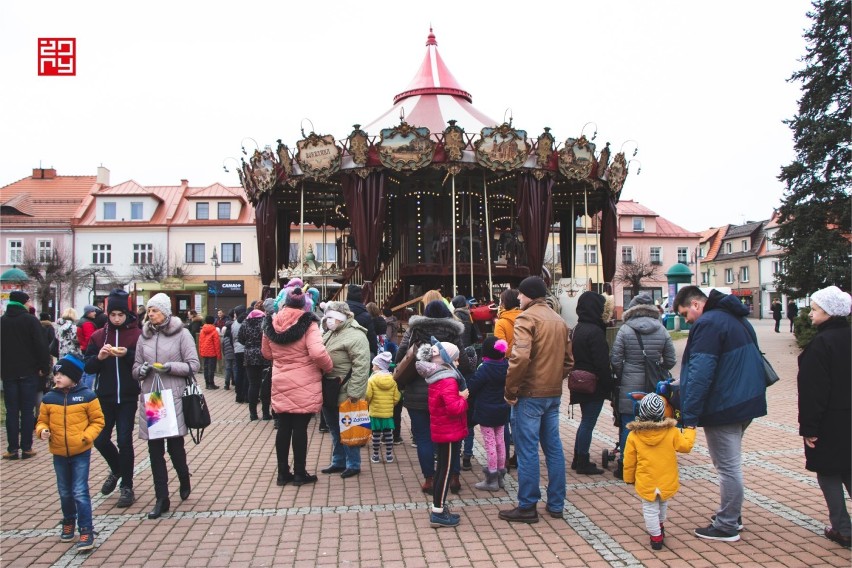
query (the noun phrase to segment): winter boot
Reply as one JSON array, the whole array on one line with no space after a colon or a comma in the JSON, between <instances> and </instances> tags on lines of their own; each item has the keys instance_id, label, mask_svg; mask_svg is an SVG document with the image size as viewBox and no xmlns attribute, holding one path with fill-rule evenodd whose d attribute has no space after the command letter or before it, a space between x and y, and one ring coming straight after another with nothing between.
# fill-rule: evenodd
<instances>
[{"instance_id":1,"label":"winter boot","mask_svg":"<svg viewBox=\"0 0 852 568\"><path fill-rule=\"evenodd\" d=\"M477 489L489 491L495 491L499 490L498 478L498 474L496 471L492 471L486 468L483 469L485 479L475 484L474 487Z\"/></svg>"},{"instance_id":2,"label":"winter boot","mask_svg":"<svg viewBox=\"0 0 852 568\"><path fill-rule=\"evenodd\" d=\"M497 474L498 487L501 489L505 489L504 478L507 472L507 468L501 468L503 469L498 469Z\"/></svg>"},{"instance_id":3,"label":"winter boot","mask_svg":"<svg viewBox=\"0 0 852 568\"><path fill-rule=\"evenodd\" d=\"M191 474L188 472L184 473L178 473L179 483L179 494L181 501L186 500L189 496L191 492L191 485L190 480Z\"/></svg>"},{"instance_id":4,"label":"winter boot","mask_svg":"<svg viewBox=\"0 0 852 568\"><path fill-rule=\"evenodd\" d=\"M578 474L589 475L598 475L603 474L603 470L596 467L594 463L590 461L590 457L589 454L577 454L577 464L576 471Z\"/></svg>"},{"instance_id":5,"label":"winter boot","mask_svg":"<svg viewBox=\"0 0 852 568\"><path fill-rule=\"evenodd\" d=\"M578 459L577 457L578 455L576 451L575 451L573 455L573 458L570 466L572 470L577 470L577 463Z\"/></svg>"},{"instance_id":6,"label":"winter boot","mask_svg":"<svg viewBox=\"0 0 852 568\"><path fill-rule=\"evenodd\" d=\"M623 479L623 461L619 460L620 461L617 461L616 469L615 469L613 474L615 478L619 479Z\"/></svg>"}]
</instances>

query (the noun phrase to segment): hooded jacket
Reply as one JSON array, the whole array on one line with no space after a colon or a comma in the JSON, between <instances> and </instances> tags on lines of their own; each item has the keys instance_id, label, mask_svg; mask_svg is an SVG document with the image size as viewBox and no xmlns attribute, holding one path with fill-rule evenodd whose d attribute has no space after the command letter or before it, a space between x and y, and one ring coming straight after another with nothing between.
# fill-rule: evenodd
<instances>
[{"instance_id":1,"label":"hooded jacket","mask_svg":"<svg viewBox=\"0 0 852 568\"><path fill-rule=\"evenodd\" d=\"M439 341L452 343L460 350L459 371L465 376L469 376L475 370L468 357L464 356L464 346L461 336L464 330L463 323L451 318L434 318L423 316L412 316L409 320L409 326L404 335L397 352L396 363L400 363L407 352L410 345L431 345L430 338L434 336ZM405 388L403 399L403 403L406 408L417 410L428 410L428 387L421 375L411 381Z\"/></svg>"},{"instance_id":2,"label":"hooded jacket","mask_svg":"<svg viewBox=\"0 0 852 568\"><path fill-rule=\"evenodd\" d=\"M540 398L561 396L563 379L574 365L567 325L563 319L548 306L544 298L539 298L531 301L516 319L514 329L514 343L507 373L505 395L508 400L515 400L519 397Z\"/></svg>"},{"instance_id":3,"label":"hooded jacket","mask_svg":"<svg viewBox=\"0 0 852 568\"><path fill-rule=\"evenodd\" d=\"M594 372L598 379L597 386L594 393L588 394L570 391L570 404L575 404L608 399L612 396L613 381L611 375L609 349L605 333L606 325L602 319L606 300L602 295L592 292L585 292L578 298L577 309L578 322L572 333L572 341L574 360L574 368Z\"/></svg>"},{"instance_id":4,"label":"hooded jacket","mask_svg":"<svg viewBox=\"0 0 852 568\"><path fill-rule=\"evenodd\" d=\"M154 326L150 320L145 323L137 343L132 375L135 379L141 381L141 389L138 419L140 439L148 440L147 422L145 412L144 395L152 391L156 377L159 376L163 384L163 389L172 389L178 426L180 436L185 436L187 432L183 414L181 397L188 380L192 380L200 365L194 339L178 318L172 315L161 326ZM153 363L170 363L170 373L158 372L152 368L145 378L139 378L139 370L144 362Z\"/></svg>"},{"instance_id":5,"label":"hooded jacket","mask_svg":"<svg viewBox=\"0 0 852 568\"><path fill-rule=\"evenodd\" d=\"M378 352L377 333L374 326L373 318L366 309L366 307L362 302L347 299L346 302L354 316L355 321L366 330L368 342L369 351L371 355L370 359L376 356Z\"/></svg>"},{"instance_id":6,"label":"hooded jacket","mask_svg":"<svg viewBox=\"0 0 852 568\"><path fill-rule=\"evenodd\" d=\"M209 358L214 358L221 359L221 342L218 328L213 324L204 324L202 327L198 337L198 346L199 356Z\"/></svg>"},{"instance_id":7,"label":"hooded jacket","mask_svg":"<svg viewBox=\"0 0 852 568\"><path fill-rule=\"evenodd\" d=\"M221 330L221 342L223 358L228 361L232 361L235 359L235 355L233 345L233 340L231 328L233 322L229 321Z\"/></svg>"},{"instance_id":8,"label":"hooded jacket","mask_svg":"<svg viewBox=\"0 0 852 568\"><path fill-rule=\"evenodd\" d=\"M818 437L816 448L805 447L806 469L822 474L830 475L843 473L848 474L852 468L852 378L851 360L852 332L845 317L832 317L819 326L815 336L798 358L799 368L797 379L799 402L799 435L809 437Z\"/></svg>"},{"instance_id":9,"label":"hooded jacket","mask_svg":"<svg viewBox=\"0 0 852 568\"><path fill-rule=\"evenodd\" d=\"M269 360L265 358L261 351L263 334L263 325L266 314L254 309L239 327L239 336L238 340L244 347L244 366L264 366L268 364Z\"/></svg>"},{"instance_id":10,"label":"hooded jacket","mask_svg":"<svg viewBox=\"0 0 852 568\"><path fill-rule=\"evenodd\" d=\"M636 334L641 334L646 356L661 363L661 367L669 371L676 363L675 348L671 337L660 321L659 312L654 305L639 304L623 312L624 325L619 329L612 348L610 359L613 370L618 378L619 395L617 404L618 412L624 414L634 414L634 401L626 395L630 392L645 392L645 361Z\"/></svg>"},{"instance_id":11,"label":"hooded jacket","mask_svg":"<svg viewBox=\"0 0 852 568\"><path fill-rule=\"evenodd\" d=\"M369 413L371 417L380 418L392 418L395 405L399 402L401 395L391 373L384 371L377 371L372 374L368 380L365 398L369 405Z\"/></svg>"},{"instance_id":12,"label":"hooded jacket","mask_svg":"<svg viewBox=\"0 0 852 568\"><path fill-rule=\"evenodd\" d=\"M37 376L40 370L45 377L50 371L51 364L44 332L41 323L23 305L16 303L9 303L6 308L6 312L0 318L0 335L2 339L0 343L0 377L4 380L16 380L26 377Z\"/></svg>"},{"instance_id":13,"label":"hooded jacket","mask_svg":"<svg viewBox=\"0 0 852 568\"><path fill-rule=\"evenodd\" d=\"M627 428L631 431L627 438L623 463L623 480L627 483L635 483L635 490L640 497L648 501L655 501L657 494L664 501L675 495L679 488L678 469L676 452L685 453L690 452L694 444L696 433L694 428L686 429L682 432L677 428L675 419L668 418L660 422L636 420L628 424Z\"/></svg>"},{"instance_id":14,"label":"hooded jacket","mask_svg":"<svg viewBox=\"0 0 852 568\"><path fill-rule=\"evenodd\" d=\"M52 454L67 457L78 455L92 448L95 440L104 427L105 421L100 403L94 392L79 383L66 391L54 388L43 397L35 429L38 439L45 429L50 430L49 449Z\"/></svg>"},{"instance_id":15,"label":"hooded jacket","mask_svg":"<svg viewBox=\"0 0 852 568\"><path fill-rule=\"evenodd\" d=\"M103 328L96 331L92 336L86 350L85 361L85 372L98 375L95 381L93 389L104 403L108 402L116 404L133 401L139 396L140 392L139 382L133 378L132 373L137 342L142 332L137 325L135 318L128 317L124 324L117 328L109 323ZM110 356L103 360L98 360L98 353L105 344L109 344L114 347L124 347L128 350L123 357Z\"/></svg>"},{"instance_id":16,"label":"hooded jacket","mask_svg":"<svg viewBox=\"0 0 852 568\"><path fill-rule=\"evenodd\" d=\"M498 339L502 339L506 341L508 346L505 356L507 362L510 356L514 340L514 324L517 318L523 311L519 308L513 308L508 310L502 310L498 315L495 324L494 334Z\"/></svg>"},{"instance_id":17,"label":"hooded jacket","mask_svg":"<svg viewBox=\"0 0 852 568\"><path fill-rule=\"evenodd\" d=\"M317 323L317 317L312 313L296 308L284 307L281 311L261 318L252 318L262 323L261 355L272 362L271 389L271 406L277 413L311 414L318 412L322 406L322 375L332 369L332 361L322 342L322 338ZM245 326L250 320L246 320Z\"/></svg>"},{"instance_id":18,"label":"hooded jacket","mask_svg":"<svg viewBox=\"0 0 852 568\"><path fill-rule=\"evenodd\" d=\"M508 368L508 363L505 359L495 360L484 358L474 374L468 381L468 387L470 394L468 402L473 401L474 410L473 415L474 423L490 427L495 427L504 425L508 421L510 408L504 399L506 375Z\"/></svg>"},{"instance_id":19,"label":"hooded jacket","mask_svg":"<svg viewBox=\"0 0 852 568\"><path fill-rule=\"evenodd\" d=\"M756 337L750 323L746 319L749 310L735 296L722 294L716 290L712 290L704 306L703 313L692 325L683 356L680 379L681 407L683 424L687 426L712 426L741 423L767 414L766 391L762 357L756 346Z\"/></svg>"},{"instance_id":20,"label":"hooded jacket","mask_svg":"<svg viewBox=\"0 0 852 568\"><path fill-rule=\"evenodd\" d=\"M472 320L469 307L465 306L460 308L456 307L453 308L453 316L464 325L464 330L462 334L462 339L464 343L465 347L472 346L481 341L481 335L478 329Z\"/></svg>"},{"instance_id":21,"label":"hooded jacket","mask_svg":"<svg viewBox=\"0 0 852 568\"><path fill-rule=\"evenodd\" d=\"M372 358L367 338L367 331L354 318L349 317L345 322L341 322L334 331L327 331L323 336L323 341L334 366L326 376L344 378L351 372L350 377L341 387L338 399L338 405L348 397L363 399L366 393L367 383L369 377Z\"/></svg>"},{"instance_id":22,"label":"hooded jacket","mask_svg":"<svg viewBox=\"0 0 852 568\"><path fill-rule=\"evenodd\" d=\"M432 361L432 350L431 345L421 345L417 352L416 369L428 386L428 404L431 438L434 443L446 443L459 442L467 436L467 418L468 402L459 394L459 385L456 372L445 362L436 363Z\"/></svg>"},{"instance_id":23,"label":"hooded jacket","mask_svg":"<svg viewBox=\"0 0 852 568\"><path fill-rule=\"evenodd\" d=\"M78 320L77 325L77 336L81 351L85 352L88 346L88 343L91 337L97 329L97 326L93 318L88 318L84 313L83 317Z\"/></svg>"}]
</instances>

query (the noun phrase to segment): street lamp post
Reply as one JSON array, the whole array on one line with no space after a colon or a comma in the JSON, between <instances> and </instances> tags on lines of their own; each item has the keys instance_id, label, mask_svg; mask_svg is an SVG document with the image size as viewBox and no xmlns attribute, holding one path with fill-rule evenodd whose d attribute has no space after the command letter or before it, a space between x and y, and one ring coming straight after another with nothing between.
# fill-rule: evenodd
<instances>
[{"instance_id":1,"label":"street lamp post","mask_svg":"<svg viewBox=\"0 0 852 568\"><path fill-rule=\"evenodd\" d=\"M212 255L210 260L214 269L214 313L218 313L218 276L217 271L220 264L217 252L216 246L214 246Z\"/></svg>"}]
</instances>

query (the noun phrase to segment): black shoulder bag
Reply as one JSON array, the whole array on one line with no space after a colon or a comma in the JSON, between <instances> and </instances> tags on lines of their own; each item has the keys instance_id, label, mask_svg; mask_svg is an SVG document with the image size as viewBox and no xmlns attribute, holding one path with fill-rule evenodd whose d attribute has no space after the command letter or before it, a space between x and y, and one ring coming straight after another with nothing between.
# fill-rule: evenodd
<instances>
[{"instance_id":1,"label":"black shoulder bag","mask_svg":"<svg viewBox=\"0 0 852 568\"><path fill-rule=\"evenodd\" d=\"M657 384L661 381L665 381L672 378L670 371L664 369L661 365L659 360L655 360L647 355L640 332L632 327L638 341L643 356L645 375L645 392L648 393L656 392Z\"/></svg>"},{"instance_id":2,"label":"black shoulder bag","mask_svg":"<svg viewBox=\"0 0 852 568\"><path fill-rule=\"evenodd\" d=\"M199 444L202 438L204 429L211 424L211 416L203 393L198 387L194 377L186 377L186 386L182 398L182 405L184 420L194 443Z\"/></svg>"}]
</instances>

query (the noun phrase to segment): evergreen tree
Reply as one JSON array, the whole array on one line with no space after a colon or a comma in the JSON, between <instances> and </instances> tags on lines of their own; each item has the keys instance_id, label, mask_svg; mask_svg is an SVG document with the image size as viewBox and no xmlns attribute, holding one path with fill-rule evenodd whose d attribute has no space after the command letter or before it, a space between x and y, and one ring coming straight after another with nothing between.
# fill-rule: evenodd
<instances>
[{"instance_id":1,"label":"evergreen tree","mask_svg":"<svg viewBox=\"0 0 852 568\"><path fill-rule=\"evenodd\" d=\"M836 285L845 290L850 290L850 239L852 235L852 212L849 193L852 177L850 141L850 110L850 0L815 0L812 5L814 10L808 13L813 25L804 35L807 42L804 68L793 74L790 80L802 82L802 94L797 115L787 122L794 134L796 158L791 164L783 167L779 179L787 185L779 212L781 225L777 233L776 242L787 250L782 257L784 270L776 276L776 282L782 291L795 297L802 297L829 285Z\"/></svg>"}]
</instances>

